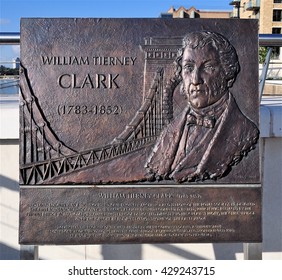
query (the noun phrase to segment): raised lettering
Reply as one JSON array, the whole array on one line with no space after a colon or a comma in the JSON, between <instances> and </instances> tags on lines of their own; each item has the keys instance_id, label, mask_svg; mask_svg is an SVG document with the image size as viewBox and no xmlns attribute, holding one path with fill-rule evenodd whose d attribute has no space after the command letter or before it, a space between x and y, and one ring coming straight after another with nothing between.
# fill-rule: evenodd
<instances>
[{"instance_id":1,"label":"raised lettering","mask_svg":"<svg viewBox=\"0 0 282 280\"><path fill-rule=\"evenodd\" d=\"M84 87L89 85L90 88L94 88L94 86L91 78L89 74L87 74L87 75L83 81L81 87L81 88L85 88Z\"/></svg>"},{"instance_id":2,"label":"raised lettering","mask_svg":"<svg viewBox=\"0 0 282 280\"><path fill-rule=\"evenodd\" d=\"M66 56L65 56L41 56L42 64L45 65L89 65L89 58L87 57Z\"/></svg>"},{"instance_id":3,"label":"raised lettering","mask_svg":"<svg viewBox=\"0 0 282 280\"><path fill-rule=\"evenodd\" d=\"M41 56L43 65L48 64L50 65L52 63L53 59L53 57L43 56Z\"/></svg>"},{"instance_id":4,"label":"raised lettering","mask_svg":"<svg viewBox=\"0 0 282 280\"><path fill-rule=\"evenodd\" d=\"M58 77L57 82L60 87L65 89L69 88L78 89L82 89L86 87L90 88L105 89L119 88L117 81L119 74L94 74L92 77L89 73L82 79L80 78L78 74L64 74Z\"/></svg>"},{"instance_id":5,"label":"raised lettering","mask_svg":"<svg viewBox=\"0 0 282 280\"><path fill-rule=\"evenodd\" d=\"M97 88L101 88L101 86L102 84L104 88L107 88L107 86L105 82L106 82L106 75L102 74L97 74L96 77L96 82Z\"/></svg>"},{"instance_id":6,"label":"raised lettering","mask_svg":"<svg viewBox=\"0 0 282 280\"><path fill-rule=\"evenodd\" d=\"M111 73L109 76L109 88L112 88L113 87L113 83L117 89L118 87L119 89L119 87L115 80L118 78L119 74L116 74L113 78L113 76Z\"/></svg>"},{"instance_id":7,"label":"raised lettering","mask_svg":"<svg viewBox=\"0 0 282 280\"><path fill-rule=\"evenodd\" d=\"M58 77L58 83L60 87L65 88L69 88L71 87L71 83L69 79L72 76L68 74L64 74Z\"/></svg>"}]
</instances>

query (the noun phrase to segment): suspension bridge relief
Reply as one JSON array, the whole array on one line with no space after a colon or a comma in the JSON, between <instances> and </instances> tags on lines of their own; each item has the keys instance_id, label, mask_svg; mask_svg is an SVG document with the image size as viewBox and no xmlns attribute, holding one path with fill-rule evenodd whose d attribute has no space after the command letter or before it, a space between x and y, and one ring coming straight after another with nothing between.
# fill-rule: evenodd
<instances>
[{"instance_id":1,"label":"suspension bridge relief","mask_svg":"<svg viewBox=\"0 0 282 280\"><path fill-rule=\"evenodd\" d=\"M251 21L146 19L22 19L21 30L20 115L20 177L21 193L20 244L76 244L164 242L216 242L261 240L261 196L259 150L258 84L249 80L258 80L257 56L249 54L242 46L242 42L252 50L252 54L257 51L256 22Z\"/></svg>"},{"instance_id":2,"label":"suspension bridge relief","mask_svg":"<svg viewBox=\"0 0 282 280\"><path fill-rule=\"evenodd\" d=\"M97 147L84 151L77 151L65 145L53 131L39 106L36 96L31 87L27 69L22 65L21 72L21 101L20 105L21 117L21 129L22 136L20 157L22 166L20 175L22 184L41 184L55 182L57 177L62 177L67 178L68 174L79 172L87 167L88 169L112 160L116 160L120 157L152 145L160 134L162 130L173 118L173 94L176 87L179 83L174 77L175 67L174 63L178 50L181 46L181 38L151 38L145 38L145 44L141 47L144 54L144 85L142 102L133 119L128 122L123 131L110 142L101 147ZM136 179L127 175L122 181L136 181L145 179L144 173ZM106 175L104 179L97 179L97 182L107 183L108 182L115 182L113 179L108 179ZM177 106L177 112L181 108ZM59 179L59 182L64 182ZM116 182L119 183L119 178Z\"/></svg>"}]
</instances>

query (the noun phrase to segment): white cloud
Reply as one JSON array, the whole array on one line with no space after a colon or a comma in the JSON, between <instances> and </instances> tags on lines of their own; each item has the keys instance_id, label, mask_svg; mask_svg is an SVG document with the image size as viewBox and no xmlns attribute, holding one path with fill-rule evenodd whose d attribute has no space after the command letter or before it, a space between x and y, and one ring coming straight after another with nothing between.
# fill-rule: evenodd
<instances>
[{"instance_id":1,"label":"white cloud","mask_svg":"<svg viewBox=\"0 0 282 280\"><path fill-rule=\"evenodd\" d=\"M20 55L20 45L12 45L12 50L15 56L15 57L19 57Z\"/></svg>"}]
</instances>

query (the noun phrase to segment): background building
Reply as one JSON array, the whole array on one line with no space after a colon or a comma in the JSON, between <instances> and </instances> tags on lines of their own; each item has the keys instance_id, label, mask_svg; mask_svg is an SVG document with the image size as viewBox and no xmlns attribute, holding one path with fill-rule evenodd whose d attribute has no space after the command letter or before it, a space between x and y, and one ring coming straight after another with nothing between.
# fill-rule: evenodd
<instances>
[{"instance_id":1,"label":"background building","mask_svg":"<svg viewBox=\"0 0 282 280\"><path fill-rule=\"evenodd\" d=\"M230 16L231 10L226 11L222 10L199 10L194 7L187 8L187 9L182 6L177 9L176 10L173 6L165 13L161 13L161 17L181 18L230 18Z\"/></svg>"},{"instance_id":2,"label":"background building","mask_svg":"<svg viewBox=\"0 0 282 280\"><path fill-rule=\"evenodd\" d=\"M229 3L234 8L229 10L199 10L194 7L186 8L182 6L176 9L172 6L167 12L161 14L161 17L184 18L230 18L253 19L259 19L259 34L281 34L282 28L282 0L234 0Z\"/></svg>"},{"instance_id":3,"label":"background building","mask_svg":"<svg viewBox=\"0 0 282 280\"><path fill-rule=\"evenodd\" d=\"M233 6L233 10L232 17L244 19L259 19L259 34L282 34L282 0L232 0L229 4ZM282 48L277 46L270 46L272 50L271 62L269 67L268 76L267 76L271 81L265 84L264 90L264 94L272 93L282 95L282 87L281 83L282 75ZM260 69L263 67L261 65Z\"/></svg>"},{"instance_id":4,"label":"background building","mask_svg":"<svg viewBox=\"0 0 282 280\"><path fill-rule=\"evenodd\" d=\"M238 8L239 10L239 18L246 19L260 19L259 30L259 34L281 34L282 22L282 0L242 0L240 1L233 1L229 3L233 6L233 16L238 16Z\"/></svg>"},{"instance_id":5,"label":"background building","mask_svg":"<svg viewBox=\"0 0 282 280\"><path fill-rule=\"evenodd\" d=\"M12 68L15 69L19 69L20 65L20 60L18 57L14 59L12 64Z\"/></svg>"}]
</instances>

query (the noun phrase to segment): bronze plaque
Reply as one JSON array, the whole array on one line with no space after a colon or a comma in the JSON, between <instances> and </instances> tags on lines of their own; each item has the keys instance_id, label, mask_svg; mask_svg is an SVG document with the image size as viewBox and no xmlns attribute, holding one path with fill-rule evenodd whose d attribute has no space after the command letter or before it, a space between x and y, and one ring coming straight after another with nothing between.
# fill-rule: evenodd
<instances>
[{"instance_id":1,"label":"bronze plaque","mask_svg":"<svg viewBox=\"0 0 282 280\"><path fill-rule=\"evenodd\" d=\"M20 124L20 244L84 244L134 242L226 242L240 241L257 242L261 240L261 186L259 150L258 37L258 22L253 20L193 19L41 19L21 19ZM83 187L72 185L89 185Z\"/></svg>"},{"instance_id":2,"label":"bronze plaque","mask_svg":"<svg viewBox=\"0 0 282 280\"><path fill-rule=\"evenodd\" d=\"M174 184L195 182L200 183L224 183L243 184L260 182L258 138L259 107L258 86L258 46L257 21L165 19L21 19L21 97L20 108L21 122L20 145L20 183L26 185L59 184L120 184L127 183Z\"/></svg>"},{"instance_id":3,"label":"bronze plaque","mask_svg":"<svg viewBox=\"0 0 282 280\"><path fill-rule=\"evenodd\" d=\"M165 242L169 243L182 242L233 242L237 241L244 242L261 242L261 210L260 201L261 197L260 188L253 186L249 188L235 187L208 187L208 189L197 187L188 188L184 187L136 188L129 187L111 188L88 187L74 188L21 188L21 211L25 214L21 216L19 237L22 244L88 244L111 243L150 243Z\"/></svg>"}]
</instances>

